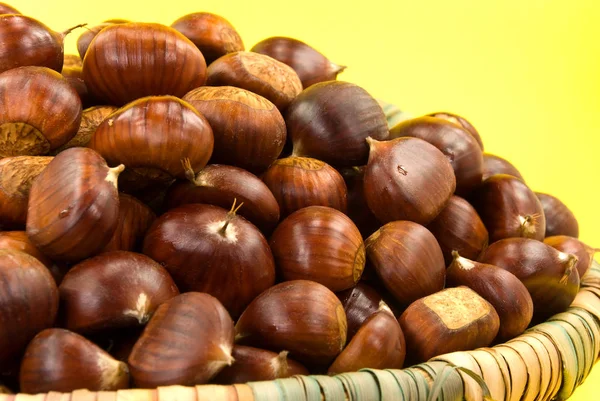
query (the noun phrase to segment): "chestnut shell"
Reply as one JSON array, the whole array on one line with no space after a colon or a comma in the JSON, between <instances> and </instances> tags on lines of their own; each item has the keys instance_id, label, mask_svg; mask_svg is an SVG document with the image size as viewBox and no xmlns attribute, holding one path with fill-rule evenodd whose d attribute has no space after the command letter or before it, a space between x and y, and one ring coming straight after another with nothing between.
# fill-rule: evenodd
<instances>
[{"instance_id":1,"label":"chestnut shell","mask_svg":"<svg viewBox=\"0 0 600 401\"><path fill-rule=\"evenodd\" d=\"M119 215L117 227L109 243L104 247L103 251L134 251L141 249L142 243L146 233L156 219L156 215L150 208L140 201L133 197L123 193L119 193Z\"/></svg>"},{"instance_id":2,"label":"chestnut shell","mask_svg":"<svg viewBox=\"0 0 600 401\"><path fill-rule=\"evenodd\" d=\"M428 116L439 118L446 120L455 124L463 128L471 134L475 139L483 152L484 148L482 139L479 133L471 123L466 119L456 114L443 111L445 112L436 112L428 114Z\"/></svg>"},{"instance_id":3,"label":"chestnut shell","mask_svg":"<svg viewBox=\"0 0 600 401\"><path fill-rule=\"evenodd\" d=\"M93 135L100 124L111 114L118 110L118 108L113 106L93 106L82 111L82 117L80 125L77 132L74 137L65 144L53 151L52 154L55 155L69 148L76 147L87 147Z\"/></svg>"},{"instance_id":4,"label":"chestnut shell","mask_svg":"<svg viewBox=\"0 0 600 401\"><path fill-rule=\"evenodd\" d=\"M578 238L579 236L579 224L573 212L560 200L556 197L548 194L536 192L535 194L540 201L543 208L546 222L546 229L545 236L548 237L562 235Z\"/></svg>"},{"instance_id":5,"label":"chestnut shell","mask_svg":"<svg viewBox=\"0 0 600 401\"><path fill-rule=\"evenodd\" d=\"M501 157L487 153L483 153L483 175L482 179L485 181L490 177L497 174L506 174L514 176L524 181L522 176L515 166L505 159Z\"/></svg>"}]
</instances>

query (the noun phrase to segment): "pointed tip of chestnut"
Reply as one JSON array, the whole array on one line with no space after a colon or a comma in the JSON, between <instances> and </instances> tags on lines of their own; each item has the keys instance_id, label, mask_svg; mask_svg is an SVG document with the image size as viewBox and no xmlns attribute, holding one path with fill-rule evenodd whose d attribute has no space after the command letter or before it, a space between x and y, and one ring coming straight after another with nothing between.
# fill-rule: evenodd
<instances>
[{"instance_id":1,"label":"pointed tip of chestnut","mask_svg":"<svg viewBox=\"0 0 600 401\"><path fill-rule=\"evenodd\" d=\"M558 257L564 261L565 270L563 275L559 281L560 284L565 285L568 283L570 276L575 268L579 260L577 256L573 254L563 253L565 252L560 252Z\"/></svg>"},{"instance_id":2,"label":"pointed tip of chestnut","mask_svg":"<svg viewBox=\"0 0 600 401\"><path fill-rule=\"evenodd\" d=\"M346 70L348 67L344 65L339 65L335 63L331 62L330 61L330 66L329 66L332 73L337 75Z\"/></svg>"},{"instance_id":3,"label":"pointed tip of chestnut","mask_svg":"<svg viewBox=\"0 0 600 401\"><path fill-rule=\"evenodd\" d=\"M106 181L112 183L117 189L118 185L118 178L121 173L125 170L125 167L122 163L118 166L113 168L109 168L106 178Z\"/></svg>"}]
</instances>

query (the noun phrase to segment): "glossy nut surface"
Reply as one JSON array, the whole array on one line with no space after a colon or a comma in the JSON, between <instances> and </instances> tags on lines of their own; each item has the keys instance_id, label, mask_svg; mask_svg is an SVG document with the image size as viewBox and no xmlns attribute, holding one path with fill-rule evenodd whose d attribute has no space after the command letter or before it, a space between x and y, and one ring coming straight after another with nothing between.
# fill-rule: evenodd
<instances>
[{"instance_id":1,"label":"glossy nut surface","mask_svg":"<svg viewBox=\"0 0 600 401\"><path fill-rule=\"evenodd\" d=\"M562 235L578 238L579 236L579 224L574 214L561 200L554 196L548 194L536 192L536 196L540 201L542 205L546 222L546 229L545 236L548 237Z\"/></svg>"},{"instance_id":2,"label":"glossy nut surface","mask_svg":"<svg viewBox=\"0 0 600 401\"><path fill-rule=\"evenodd\" d=\"M53 151L52 154L56 155L62 151L72 147L87 147L93 135L100 124L111 114L118 110L118 108L113 106L93 106L82 111L82 117L80 125L77 132L74 137L65 144Z\"/></svg>"},{"instance_id":3,"label":"glossy nut surface","mask_svg":"<svg viewBox=\"0 0 600 401\"><path fill-rule=\"evenodd\" d=\"M136 251L141 249L142 243L146 233L156 219L156 214L146 205L132 196L123 193L119 193L119 215L117 227L109 243L104 247L103 251Z\"/></svg>"}]
</instances>

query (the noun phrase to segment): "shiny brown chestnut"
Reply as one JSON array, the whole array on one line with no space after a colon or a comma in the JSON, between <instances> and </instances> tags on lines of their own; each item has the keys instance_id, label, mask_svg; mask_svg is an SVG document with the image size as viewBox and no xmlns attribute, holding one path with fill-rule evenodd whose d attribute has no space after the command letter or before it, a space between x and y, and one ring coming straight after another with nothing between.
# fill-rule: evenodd
<instances>
[{"instance_id":1,"label":"shiny brown chestnut","mask_svg":"<svg viewBox=\"0 0 600 401\"><path fill-rule=\"evenodd\" d=\"M150 208L140 201L133 197L123 193L119 193L119 215L117 227L109 243L103 248L103 252L112 251L135 251L141 248L142 243L146 233L156 219L156 215Z\"/></svg>"},{"instance_id":2,"label":"shiny brown chestnut","mask_svg":"<svg viewBox=\"0 0 600 401\"><path fill-rule=\"evenodd\" d=\"M89 93L87 86L83 80L83 76L82 67L63 67L61 74L77 92L82 103L82 107L89 107L97 102Z\"/></svg>"},{"instance_id":3,"label":"shiny brown chestnut","mask_svg":"<svg viewBox=\"0 0 600 401\"><path fill-rule=\"evenodd\" d=\"M473 189L481 183L483 172L483 153L475 138L465 129L449 121L439 118L426 116L403 121L390 129L390 138L407 137L414 137L422 139L435 146L450 160L456 179L456 194L462 196L468 195Z\"/></svg>"},{"instance_id":4,"label":"shiny brown chestnut","mask_svg":"<svg viewBox=\"0 0 600 401\"><path fill-rule=\"evenodd\" d=\"M490 303L469 288L461 286L454 288L449 288L416 301L401 315L399 322L404 334L409 355L414 362L424 362L436 356L457 351L463 351L489 346L496 337L498 332L500 323L498 314Z\"/></svg>"},{"instance_id":5,"label":"shiny brown chestnut","mask_svg":"<svg viewBox=\"0 0 600 401\"><path fill-rule=\"evenodd\" d=\"M100 155L91 149L83 148L71 148L57 155L36 179L32 185L29 198L26 228L27 234L31 240L41 251L52 259L73 262L80 261L97 253L109 242L115 231L118 221L119 201L117 187L118 174L125 169L123 165L110 169Z\"/></svg>"},{"instance_id":6,"label":"shiny brown chestnut","mask_svg":"<svg viewBox=\"0 0 600 401\"><path fill-rule=\"evenodd\" d=\"M228 313L216 298L204 293L190 292L178 296L164 303L158 308L135 345L128 359L133 382L137 388L153 388L170 385L182 385L187 386L206 383L227 366L231 365L234 361L231 355L234 341L234 325Z\"/></svg>"},{"instance_id":7,"label":"shiny brown chestnut","mask_svg":"<svg viewBox=\"0 0 600 401\"><path fill-rule=\"evenodd\" d=\"M338 210L322 206L309 206L296 211L280 223L271 237L270 244L281 279L286 281L295 280L311 280L321 284L333 291L341 291L353 287L360 280L365 264L365 249L361 234L349 218Z\"/></svg>"},{"instance_id":8,"label":"shiny brown chestnut","mask_svg":"<svg viewBox=\"0 0 600 401\"><path fill-rule=\"evenodd\" d=\"M345 310L347 321L347 336L348 340L352 339L358 330L368 318L379 310L383 301L382 297L377 290L361 281L354 287L343 291L336 294L340 300Z\"/></svg>"},{"instance_id":9,"label":"shiny brown chestnut","mask_svg":"<svg viewBox=\"0 0 600 401\"><path fill-rule=\"evenodd\" d=\"M45 330L38 334L27 347L20 369L20 386L22 392L32 394L44 393L53 391L67 393L81 389L86 389L92 391L114 391L129 388L129 371L126 364L116 360L96 345L78 334L62 329L55 328Z\"/></svg>"},{"instance_id":10,"label":"shiny brown chestnut","mask_svg":"<svg viewBox=\"0 0 600 401\"><path fill-rule=\"evenodd\" d=\"M453 259L452 252L456 251L462 256L468 259L476 260L488 245L489 239L489 235L487 230L476 211L470 203L464 199L457 196L452 196L446 206L440 213L427 227L436 238L443 252L446 264L449 265Z\"/></svg>"},{"instance_id":11,"label":"shiny brown chestnut","mask_svg":"<svg viewBox=\"0 0 600 401\"><path fill-rule=\"evenodd\" d=\"M364 192L368 206L378 220L384 223L400 220L409 220L421 224L428 224L441 212L455 191L456 181L452 166L444 154L434 146L419 138L400 138L382 142L370 138L366 140L370 147L369 159L364 178Z\"/></svg>"},{"instance_id":12,"label":"shiny brown chestnut","mask_svg":"<svg viewBox=\"0 0 600 401\"><path fill-rule=\"evenodd\" d=\"M286 141L286 127L283 117L275 105L263 97L243 89L227 86L221 87L200 87L189 92L183 98L205 116L213 130L215 143L213 156L211 162L218 164L224 164L237 166L256 174L264 172L280 154Z\"/></svg>"},{"instance_id":13,"label":"shiny brown chestnut","mask_svg":"<svg viewBox=\"0 0 600 401\"><path fill-rule=\"evenodd\" d=\"M418 299L439 291L444 288L446 267L441 249L432 233L424 227L416 223L408 221L397 221L386 224L365 241L367 257L385 287L401 305L407 306Z\"/></svg>"},{"instance_id":14,"label":"shiny brown chestnut","mask_svg":"<svg viewBox=\"0 0 600 401\"><path fill-rule=\"evenodd\" d=\"M544 243L536 240L523 238L507 238L494 243L484 252L479 261L482 263L494 265L507 270L521 280L528 290L532 298L534 307L534 321L542 321L557 313L564 312L570 305L579 291L580 279L576 267L577 259L575 255L563 253Z\"/></svg>"},{"instance_id":15,"label":"shiny brown chestnut","mask_svg":"<svg viewBox=\"0 0 600 401\"><path fill-rule=\"evenodd\" d=\"M500 342L505 342L523 333L529 325L532 319L534 308L532 299L525 285L513 274L499 267L481 263L461 257L458 252L453 251L453 260L447 270L447 287L466 286L472 289L491 304L498 314L500 321L500 326L496 340Z\"/></svg>"},{"instance_id":16,"label":"shiny brown chestnut","mask_svg":"<svg viewBox=\"0 0 600 401\"><path fill-rule=\"evenodd\" d=\"M87 147L94 133L99 125L111 114L118 110L118 108L113 106L93 106L82 111L82 117L80 125L77 132L74 137L62 146L54 150L52 154L56 155L64 150L74 147Z\"/></svg>"},{"instance_id":17,"label":"shiny brown chestnut","mask_svg":"<svg viewBox=\"0 0 600 401\"><path fill-rule=\"evenodd\" d=\"M532 190L522 181L516 177L504 174L498 174L487 179L472 193L471 202L488 230L490 243L506 238L519 237L535 239L540 241L544 239L546 228L546 221L542 205Z\"/></svg>"},{"instance_id":18,"label":"shiny brown chestnut","mask_svg":"<svg viewBox=\"0 0 600 401\"><path fill-rule=\"evenodd\" d=\"M345 348L328 369L328 374L333 375L348 372L355 372L365 368L376 369L402 369L406 355L406 346L405 339L400 326L394 315L387 305L383 302L378 311L368 318L358 330L355 336L350 340Z\"/></svg>"},{"instance_id":19,"label":"shiny brown chestnut","mask_svg":"<svg viewBox=\"0 0 600 401\"><path fill-rule=\"evenodd\" d=\"M170 26L180 32L197 46L204 56L208 65L217 59L227 54L239 51L243 51L245 48L241 37L231 23L224 18L218 15L206 12L199 12L186 15L176 21Z\"/></svg>"},{"instance_id":20,"label":"shiny brown chestnut","mask_svg":"<svg viewBox=\"0 0 600 401\"><path fill-rule=\"evenodd\" d=\"M174 29L159 24L149 23L127 23L108 26L98 34L88 48L83 64L84 80L90 91L95 97L109 104L120 106L139 98L154 95L171 95L180 97L192 89L204 85L206 78L206 63L202 54L194 44Z\"/></svg>"},{"instance_id":21,"label":"shiny brown chestnut","mask_svg":"<svg viewBox=\"0 0 600 401\"><path fill-rule=\"evenodd\" d=\"M63 69L64 45L64 37L75 29L85 25L78 25L61 33L55 32L34 18L17 14L8 14L0 13L0 34L0 73L15 68L23 66L36 66L45 67L59 72Z\"/></svg>"},{"instance_id":22,"label":"shiny brown chestnut","mask_svg":"<svg viewBox=\"0 0 600 401\"><path fill-rule=\"evenodd\" d=\"M82 60L84 59L88 48L92 41L97 35L101 30L114 24L110 23L102 23L102 24L89 28L86 27L86 32L82 33L77 40L77 49L80 56Z\"/></svg>"},{"instance_id":23,"label":"shiny brown chestnut","mask_svg":"<svg viewBox=\"0 0 600 401\"><path fill-rule=\"evenodd\" d=\"M143 248L144 253L165 267L182 291L192 291L205 292L217 298L229 312L233 318L237 318L254 298L275 283L275 266L272 253L265 238L255 226L237 214L235 201L230 211L213 205L195 204L184 205L169 211L158 218L146 235Z\"/></svg>"},{"instance_id":24,"label":"shiny brown chestnut","mask_svg":"<svg viewBox=\"0 0 600 401\"><path fill-rule=\"evenodd\" d=\"M347 209L347 189L343 178L337 170L320 160L304 157L295 157L290 157L276 160L262 176L264 182L273 194L279 205L282 218L298 210L308 206L325 206L333 208L345 213Z\"/></svg>"},{"instance_id":25,"label":"shiny brown chestnut","mask_svg":"<svg viewBox=\"0 0 600 401\"><path fill-rule=\"evenodd\" d=\"M387 122L384 112L378 102L364 89L351 83L336 81L330 81L313 85L299 94L290 105L286 111L285 120L290 138L293 144L293 155L311 157L325 162L335 167L349 167L363 165L368 161L369 149L365 140L370 137L376 140L386 140L389 134Z\"/></svg>"},{"instance_id":26,"label":"shiny brown chestnut","mask_svg":"<svg viewBox=\"0 0 600 401\"><path fill-rule=\"evenodd\" d=\"M261 41L254 46L251 51L269 56L279 61L288 65L295 70L300 78L304 88L320 82L335 80L338 74L342 72L347 67L338 65L330 61L322 54L312 47L305 43L296 39L285 37L272 37Z\"/></svg>"},{"instance_id":27,"label":"shiny brown chestnut","mask_svg":"<svg viewBox=\"0 0 600 401\"><path fill-rule=\"evenodd\" d=\"M508 160L492 154L484 153L483 158L484 165L483 166L483 181L487 180L490 177L497 174L506 174L511 175L518 178L523 181L524 181L522 176L515 166L511 164Z\"/></svg>"},{"instance_id":28,"label":"shiny brown chestnut","mask_svg":"<svg viewBox=\"0 0 600 401\"><path fill-rule=\"evenodd\" d=\"M52 268L53 262L48 257L41 253L29 239L25 231L6 231L4 232L0 232L0 249L8 249L22 252L34 257L50 270Z\"/></svg>"},{"instance_id":29,"label":"shiny brown chestnut","mask_svg":"<svg viewBox=\"0 0 600 401\"><path fill-rule=\"evenodd\" d=\"M110 251L85 260L73 267L65 276L59 287L61 315L65 329L87 335L100 333L123 328L132 328L145 325L159 305L178 295L179 291L173 280L165 269L147 256L131 252L119 251Z\"/></svg>"},{"instance_id":30,"label":"shiny brown chestnut","mask_svg":"<svg viewBox=\"0 0 600 401\"><path fill-rule=\"evenodd\" d=\"M277 352L287 350L294 359L314 365L329 364L345 348L347 335L347 323L343 306L334 293L319 283L305 280L294 280L275 285L254 299L238 320L235 327L236 343L268 349Z\"/></svg>"},{"instance_id":31,"label":"shiny brown chestnut","mask_svg":"<svg viewBox=\"0 0 600 401\"><path fill-rule=\"evenodd\" d=\"M179 181L171 186L166 196L166 206L168 210L185 204L196 203L210 204L228 209L235 200L245 205L239 210L239 214L255 225L265 234L270 234L277 224L280 217L280 210L277 201L265 183L253 174L243 169L231 166L214 164L206 166L196 176L188 162L184 161L188 181Z\"/></svg>"},{"instance_id":32,"label":"shiny brown chestnut","mask_svg":"<svg viewBox=\"0 0 600 401\"><path fill-rule=\"evenodd\" d=\"M77 131L81 120L82 106L79 96L75 90L63 76L57 72L43 67L29 67L11 69L0 74L0 157L27 155L44 155L61 146L72 138Z\"/></svg>"},{"instance_id":33,"label":"shiny brown chestnut","mask_svg":"<svg viewBox=\"0 0 600 401\"><path fill-rule=\"evenodd\" d=\"M484 148L482 139L479 133L471 123L465 118L453 113L447 112L435 112L427 115L432 117L439 118L449 121L463 128L471 134L475 139L483 152Z\"/></svg>"},{"instance_id":34,"label":"shiny brown chestnut","mask_svg":"<svg viewBox=\"0 0 600 401\"><path fill-rule=\"evenodd\" d=\"M366 166L355 167L343 169L340 172L345 181L348 193L348 205L346 214L350 217L360 231L364 239L368 238L372 234L383 225L377 219L369 208L367 204L364 192L364 178Z\"/></svg>"},{"instance_id":35,"label":"shiny brown chestnut","mask_svg":"<svg viewBox=\"0 0 600 401\"><path fill-rule=\"evenodd\" d=\"M598 252L600 252L600 249L594 248L584 243L576 238L563 235L558 235L545 238L544 243L551 246L561 252L575 255L578 260L576 265L580 278L583 278L586 273L591 266L594 259L594 255Z\"/></svg>"},{"instance_id":36,"label":"shiny brown chestnut","mask_svg":"<svg viewBox=\"0 0 600 401\"><path fill-rule=\"evenodd\" d=\"M541 203L546 221L546 228L545 237L548 237L562 235L577 238L579 237L579 227L578 222L574 214L561 200L554 196L544 193L536 192L535 194Z\"/></svg>"},{"instance_id":37,"label":"shiny brown chestnut","mask_svg":"<svg viewBox=\"0 0 600 401\"><path fill-rule=\"evenodd\" d=\"M31 156L17 156L0 159L0 227L11 228L19 228L24 227L27 215L27 208L31 186L34 180L46 167L52 161L53 157Z\"/></svg>"},{"instance_id":38,"label":"shiny brown chestnut","mask_svg":"<svg viewBox=\"0 0 600 401\"><path fill-rule=\"evenodd\" d=\"M291 377L297 375L308 375L309 371L301 364L288 358L288 351L282 351L277 353L252 347L237 345L233 349L232 356L235 361L232 365L224 368L214 379L213 383L221 384L225 385L230 384L244 384L248 382L267 381Z\"/></svg>"},{"instance_id":39,"label":"shiny brown chestnut","mask_svg":"<svg viewBox=\"0 0 600 401\"><path fill-rule=\"evenodd\" d=\"M213 132L207 120L189 104L172 96L152 96L136 100L110 115L98 126L89 143L89 147L95 150L111 164L124 164L129 168L145 168L154 169L176 178L186 179L186 170L181 162L187 158L193 170L198 171L206 165L212 154L214 142Z\"/></svg>"},{"instance_id":40,"label":"shiny brown chestnut","mask_svg":"<svg viewBox=\"0 0 600 401\"><path fill-rule=\"evenodd\" d=\"M207 69L207 86L232 86L245 89L264 97L273 103L281 110L285 110L296 96L302 91L302 84L297 74L291 67L268 56L252 52L242 51L228 54L216 60Z\"/></svg>"},{"instance_id":41,"label":"shiny brown chestnut","mask_svg":"<svg viewBox=\"0 0 600 401\"><path fill-rule=\"evenodd\" d=\"M0 3L0 14L21 14L17 9L5 3L1 2Z\"/></svg>"},{"instance_id":42,"label":"shiny brown chestnut","mask_svg":"<svg viewBox=\"0 0 600 401\"><path fill-rule=\"evenodd\" d=\"M49 271L40 261L26 253L10 249L0 249L0 313L0 365L3 369L10 365L14 359L19 358L22 352L30 340L39 332L52 326L55 322L59 301L57 287Z\"/></svg>"}]
</instances>

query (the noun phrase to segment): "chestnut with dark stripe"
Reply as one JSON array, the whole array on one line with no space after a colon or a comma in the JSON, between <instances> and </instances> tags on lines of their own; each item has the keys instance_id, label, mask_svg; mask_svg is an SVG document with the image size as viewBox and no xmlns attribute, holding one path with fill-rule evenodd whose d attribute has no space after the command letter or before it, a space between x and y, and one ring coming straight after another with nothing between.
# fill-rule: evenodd
<instances>
[{"instance_id":1,"label":"chestnut with dark stripe","mask_svg":"<svg viewBox=\"0 0 600 401\"><path fill-rule=\"evenodd\" d=\"M108 26L97 35L88 48L83 63L84 80L93 95L111 104L120 106L138 98L153 95L172 95L180 97L189 91L203 85L206 80L206 63L203 55L191 41L174 29L160 24L150 23L126 23Z\"/></svg>"},{"instance_id":2,"label":"chestnut with dark stripe","mask_svg":"<svg viewBox=\"0 0 600 401\"><path fill-rule=\"evenodd\" d=\"M212 154L214 141L213 132L207 120L189 104L173 96L158 96L139 99L120 109L107 118L99 125L88 146L97 151L111 164L124 164L129 168L147 168L156 169L173 177L186 179L186 170L181 162L185 159L189 159L193 170L198 171L206 165Z\"/></svg>"}]
</instances>

